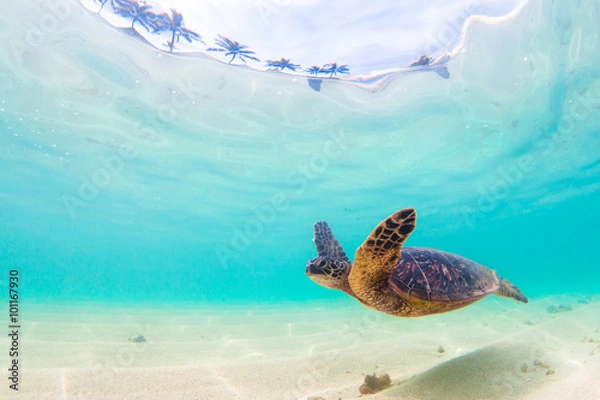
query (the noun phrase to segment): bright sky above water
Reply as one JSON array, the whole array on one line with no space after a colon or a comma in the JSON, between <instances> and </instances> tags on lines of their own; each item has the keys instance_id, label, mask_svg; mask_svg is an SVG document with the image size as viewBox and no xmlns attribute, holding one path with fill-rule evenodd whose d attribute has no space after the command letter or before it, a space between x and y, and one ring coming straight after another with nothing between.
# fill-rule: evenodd
<instances>
[{"instance_id":1,"label":"bright sky above water","mask_svg":"<svg viewBox=\"0 0 600 400\"><path fill-rule=\"evenodd\" d=\"M148 3L159 13L174 8L183 15L185 26L201 35L207 46L212 46L214 38L221 35L246 45L255 52L262 61L286 58L305 67L335 62L349 66L352 74L364 74L388 69L405 67L425 53L437 58L447 51L459 50L464 28L469 17L479 16L489 23L500 21L521 9L527 0L440 0L433 2L424 2L419 0L399 1L377 0L373 1L261 0L251 1L229 0L197 1L183 0L166 0ZM129 20L112 15L111 6L106 6L101 15L115 25L125 27L131 26ZM190 44L182 40L178 46L180 51L204 51L206 46L196 42ZM159 48L165 48L165 41L146 32L138 26L138 31ZM90 9L97 10L100 6L92 0L82 0ZM263 69L264 63L249 62L254 67ZM211 53L217 58L228 60L220 54Z\"/></svg>"}]
</instances>

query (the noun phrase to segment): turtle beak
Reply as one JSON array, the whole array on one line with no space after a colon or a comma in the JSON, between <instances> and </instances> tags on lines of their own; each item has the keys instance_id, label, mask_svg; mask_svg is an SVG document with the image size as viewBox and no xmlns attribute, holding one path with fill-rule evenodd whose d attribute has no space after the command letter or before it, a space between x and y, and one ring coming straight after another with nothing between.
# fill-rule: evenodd
<instances>
[{"instance_id":1,"label":"turtle beak","mask_svg":"<svg viewBox=\"0 0 600 400\"><path fill-rule=\"evenodd\" d=\"M306 273L307 277L317 284L324 287L332 289L336 288L332 284L331 280L328 276L324 274L322 270L317 267L314 263L308 262L306 269Z\"/></svg>"}]
</instances>

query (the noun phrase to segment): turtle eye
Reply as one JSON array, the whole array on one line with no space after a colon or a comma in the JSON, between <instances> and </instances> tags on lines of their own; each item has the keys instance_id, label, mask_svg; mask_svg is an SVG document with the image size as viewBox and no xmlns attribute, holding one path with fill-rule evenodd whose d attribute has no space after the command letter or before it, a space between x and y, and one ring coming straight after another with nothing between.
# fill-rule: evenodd
<instances>
[{"instance_id":1,"label":"turtle eye","mask_svg":"<svg viewBox=\"0 0 600 400\"><path fill-rule=\"evenodd\" d=\"M328 259L320 258L316 258L309 261L307 265L307 273L315 275L331 275L331 268L330 263Z\"/></svg>"}]
</instances>

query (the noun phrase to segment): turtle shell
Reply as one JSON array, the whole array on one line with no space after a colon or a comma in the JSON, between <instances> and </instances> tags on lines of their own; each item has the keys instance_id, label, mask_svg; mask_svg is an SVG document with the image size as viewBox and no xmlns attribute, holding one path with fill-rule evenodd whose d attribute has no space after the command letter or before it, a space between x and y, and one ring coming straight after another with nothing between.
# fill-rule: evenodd
<instances>
[{"instance_id":1,"label":"turtle shell","mask_svg":"<svg viewBox=\"0 0 600 400\"><path fill-rule=\"evenodd\" d=\"M436 302L460 302L479 299L497 291L499 286L499 280L495 272L472 261L454 254L432 249L413 247L406 247L401 249L401 259L393 270L390 279L390 287L403 297L415 297L422 300Z\"/></svg>"}]
</instances>

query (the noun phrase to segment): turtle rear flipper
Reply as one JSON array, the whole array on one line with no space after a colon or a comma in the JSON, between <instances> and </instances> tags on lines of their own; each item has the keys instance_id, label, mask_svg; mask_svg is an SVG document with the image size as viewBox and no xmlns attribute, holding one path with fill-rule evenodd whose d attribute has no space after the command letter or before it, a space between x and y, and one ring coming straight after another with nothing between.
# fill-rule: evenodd
<instances>
[{"instance_id":1,"label":"turtle rear flipper","mask_svg":"<svg viewBox=\"0 0 600 400\"><path fill-rule=\"evenodd\" d=\"M333 259L337 259L348 262L349 260L340 244L334 236L326 221L320 221L314 224L314 242L317 250L318 256L331 258Z\"/></svg>"},{"instance_id":2,"label":"turtle rear flipper","mask_svg":"<svg viewBox=\"0 0 600 400\"><path fill-rule=\"evenodd\" d=\"M504 297L511 298L524 303L528 303L528 299L516 286L507 280L499 277L499 286L498 290L495 294L499 296Z\"/></svg>"}]
</instances>

